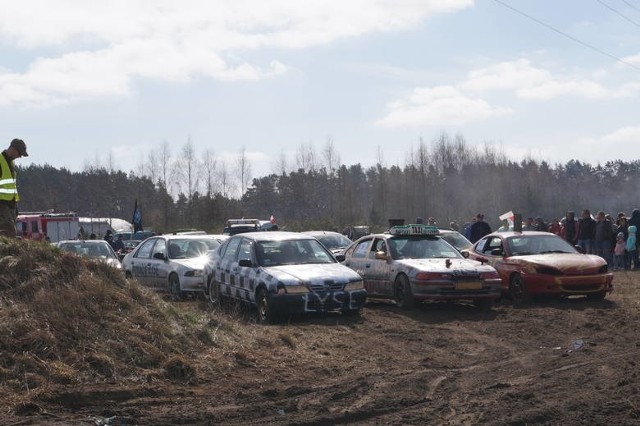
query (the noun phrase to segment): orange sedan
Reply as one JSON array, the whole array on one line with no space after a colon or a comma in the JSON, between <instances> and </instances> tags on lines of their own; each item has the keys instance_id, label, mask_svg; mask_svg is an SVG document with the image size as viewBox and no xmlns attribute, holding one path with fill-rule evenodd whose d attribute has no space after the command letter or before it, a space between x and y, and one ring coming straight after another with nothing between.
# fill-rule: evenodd
<instances>
[{"instance_id":1,"label":"orange sedan","mask_svg":"<svg viewBox=\"0 0 640 426\"><path fill-rule=\"evenodd\" d=\"M551 233L531 231L517 232L495 232L484 237L467 250L471 258L491 264L498 272L502 280L503 294L508 296L518 305L530 300L532 296L546 294L562 296L585 295L590 299L603 300L613 289L613 274L609 272L606 261L599 256L583 254L560 237Z\"/></svg>"}]
</instances>

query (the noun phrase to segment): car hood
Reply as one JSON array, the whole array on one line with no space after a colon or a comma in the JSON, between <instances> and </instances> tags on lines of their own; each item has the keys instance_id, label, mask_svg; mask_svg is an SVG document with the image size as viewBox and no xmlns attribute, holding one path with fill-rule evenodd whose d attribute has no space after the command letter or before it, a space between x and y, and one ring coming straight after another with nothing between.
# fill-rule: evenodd
<instances>
[{"instance_id":1,"label":"car hood","mask_svg":"<svg viewBox=\"0 0 640 426\"><path fill-rule=\"evenodd\" d=\"M205 255L206 256L201 256L193 258L185 259L172 259L170 262L184 267L190 269L203 269L209 258Z\"/></svg>"},{"instance_id":2,"label":"car hood","mask_svg":"<svg viewBox=\"0 0 640 426\"><path fill-rule=\"evenodd\" d=\"M401 265L423 271L439 271L448 272L463 271L478 272L476 273L494 271L493 267L485 263L469 259L455 259L436 258L432 259L406 259L398 260L397 263ZM447 265L447 261L451 261L448 267Z\"/></svg>"},{"instance_id":3,"label":"car hood","mask_svg":"<svg viewBox=\"0 0 640 426\"><path fill-rule=\"evenodd\" d=\"M277 280L286 284L311 283L323 283L329 281L337 283L346 283L362 279L356 272L341 264L337 263L329 264L314 264L292 265L282 265L265 268L265 271Z\"/></svg>"},{"instance_id":4,"label":"car hood","mask_svg":"<svg viewBox=\"0 0 640 426\"><path fill-rule=\"evenodd\" d=\"M602 266L606 265L606 261L600 257L595 255L589 255L577 253L553 253L551 254L542 254L532 255L514 256L509 258L511 262L518 264L527 265L545 266L555 268L564 272L597 272Z\"/></svg>"}]
</instances>

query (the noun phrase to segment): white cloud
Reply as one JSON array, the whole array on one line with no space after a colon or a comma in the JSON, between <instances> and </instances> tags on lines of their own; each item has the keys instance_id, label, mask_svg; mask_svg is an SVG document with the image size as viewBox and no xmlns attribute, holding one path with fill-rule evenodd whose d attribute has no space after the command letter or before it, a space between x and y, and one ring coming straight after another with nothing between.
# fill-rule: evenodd
<instances>
[{"instance_id":1,"label":"white cloud","mask_svg":"<svg viewBox=\"0 0 640 426\"><path fill-rule=\"evenodd\" d=\"M418 88L404 98L389 104L389 113L375 124L384 127L419 126L434 126L461 125L469 122L485 120L489 118L507 115L512 112L508 108L494 107L481 99L465 96L457 88L450 86L443 86L434 88Z\"/></svg>"},{"instance_id":2,"label":"white cloud","mask_svg":"<svg viewBox=\"0 0 640 426\"><path fill-rule=\"evenodd\" d=\"M373 32L402 30L416 25L430 15L457 10L473 5L473 0L326 0L321 2L310 0L221 0L217 1L193 0L185 2L174 0L85 0L81 2L73 0L24 0L19 2L4 4L0 16L0 42L24 49L47 49L61 53L37 60L30 64L25 72L7 71L0 75L0 105L15 104L44 105L105 96L123 96L131 93L134 79L145 78L169 81L187 81L196 74L220 80L254 80L276 76L286 72L287 67L274 57L265 68L239 59L243 50L271 48L304 48L331 43L343 38L358 36Z\"/></svg>"},{"instance_id":3,"label":"white cloud","mask_svg":"<svg viewBox=\"0 0 640 426\"><path fill-rule=\"evenodd\" d=\"M518 97L529 100L546 100L566 95L581 96L587 98L603 98L615 96L614 94L595 82L580 78L568 77L559 77L552 75L549 71L532 66L528 59L519 59L514 61L495 64L481 69L470 71L467 80L460 84L461 89L483 92L498 90L510 90L515 92Z\"/></svg>"}]
</instances>

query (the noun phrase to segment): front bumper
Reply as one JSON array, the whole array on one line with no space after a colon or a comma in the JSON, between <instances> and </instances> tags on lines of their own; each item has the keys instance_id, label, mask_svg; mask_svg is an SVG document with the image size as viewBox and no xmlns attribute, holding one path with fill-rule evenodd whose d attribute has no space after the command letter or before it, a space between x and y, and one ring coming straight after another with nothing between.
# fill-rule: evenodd
<instances>
[{"instance_id":1,"label":"front bumper","mask_svg":"<svg viewBox=\"0 0 640 426\"><path fill-rule=\"evenodd\" d=\"M500 298L501 294L501 278L494 279L480 280L460 282L440 280L430 280L426 281L416 280L411 280L411 286L413 297L417 300L472 300L485 299L496 300Z\"/></svg>"},{"instance_id":2,"label":"front bumper","mask_svg":"<svg viewBox=\"0 0 640 426\"><path fill-rule=\"evenodd\" d=\"M322 312L340 312L360 310L365 304L367 295L366 290L355 290L353 291L342 291L312 292L301 294L280 294L270 293L268 296L271 309L275 312L292 314L299 313Z\"/></svg>"},{"instance_id":3,"label":"front bumper","mask_svg":"<svg viewBox=\"0 0 640 426\"><path fill-rule=\"evenodd\" d=\"M609 273L590 275L560 276L555 276L539 274L523 274L522 276L526 289L529 294L545 294L568 295L581 295L605 292L609 293L613 291L613 273Z\"/></svg>"}]
</instances>

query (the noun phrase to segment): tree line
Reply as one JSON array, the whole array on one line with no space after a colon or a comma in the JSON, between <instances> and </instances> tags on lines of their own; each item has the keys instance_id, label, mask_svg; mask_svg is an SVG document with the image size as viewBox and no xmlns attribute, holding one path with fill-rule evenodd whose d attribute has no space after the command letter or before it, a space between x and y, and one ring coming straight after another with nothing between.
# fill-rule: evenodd
<instances>
[{"instance_id":1,"label":"tree line","mask_svg":"<svg viewBox=\"0 0 640 426\"><path fill-rule=\"evenodd\" d=\"M280 225L290 230L319 229L342 230L351 225L368 225L374 230L386 230L388 218L405 218L409 223L417 218L434 217L440 226L447 226L452 220L462 225L477 213L482 213L494 229L499 225L498 215L510 210L528 216L546 218L563 217L566 211L587 208L614 214L622 210L628 214L638 203L640 160L614 161L593 165L575 160L552 165L529 157L516 161L509 159L502 150L491 145L470 146L461 135L442 135L429 143L422 141L407 153L403 164L387 165L379 147L377 164L369 167L342 164L332 140L328 139L320 153L310 144L300 146L293 161L289 162L283 155L277 159L274 171L266 176L251 177L251 165L243 147L234 163L228 165L208 150L198 156L189 140L176 156L172 156L166 143L150 152L134 171L125 172L108 165L92 164L79 173L44 165L18 166L21 211L73 211L81 216L122 218L131 221L135 199L141 209L144 226L163 233L182 228L196 228L220 234L227 218L252 218L267 219L274 216Z\"/></svg>"}]
</instances>

